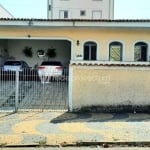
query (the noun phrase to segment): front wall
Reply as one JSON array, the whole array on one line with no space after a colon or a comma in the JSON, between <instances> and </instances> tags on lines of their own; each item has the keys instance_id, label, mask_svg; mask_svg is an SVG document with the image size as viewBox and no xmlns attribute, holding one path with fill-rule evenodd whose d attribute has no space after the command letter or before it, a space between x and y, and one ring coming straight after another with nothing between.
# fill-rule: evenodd
<instances>
[{"instance_id":1,"label":"front wall","mask_svg":"<svg viewBox=\"0 0 150 150\"><path fill-rule=\"evenodd\" d=\"M150 91L149 93L150 85L150 68L146 68L142 67L140 68L132 67L100 67L88 66L90 67L84 66L71 66L73 69L73 109L90 106L104 106L131 105L150 105Z\"/></svg>"}]
</instances>

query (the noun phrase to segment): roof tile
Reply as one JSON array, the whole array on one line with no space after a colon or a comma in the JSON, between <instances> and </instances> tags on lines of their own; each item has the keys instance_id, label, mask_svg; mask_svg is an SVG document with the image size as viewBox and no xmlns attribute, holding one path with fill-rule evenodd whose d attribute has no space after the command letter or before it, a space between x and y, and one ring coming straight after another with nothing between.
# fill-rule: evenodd
<instances>
[{"instance_id":1,"label":"roof tile","mask_svg":"<svg viewBox=\"0 0 150 150\"><path fill-rule=\"evenodd\" d=\"M108 19L99 19L101 20L95 19L97 20L91 19L48 19L32 18L0 18L0 21L37 21L50 22L48 21L52 22L56 22L55 21L59 22L63 21L68 22L76 21L81 22L150 22L150 19L116 19L112 20Z\"/></svg>"}]
</instances>

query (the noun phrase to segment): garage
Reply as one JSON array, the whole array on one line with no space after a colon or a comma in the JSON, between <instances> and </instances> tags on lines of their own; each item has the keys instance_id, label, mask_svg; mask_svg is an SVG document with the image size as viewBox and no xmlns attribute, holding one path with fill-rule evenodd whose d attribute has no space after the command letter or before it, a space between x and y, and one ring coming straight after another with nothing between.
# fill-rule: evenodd
<instances>
[{"instance_id":1,"label":"garage","mask_svg":"<svg viewBox=\"0 0 150 150\"><path fill-rule=\"evenodd\" d=\"M71 57L71 42L70 42L67 40L49 40L25 39L20 40L18 39L1 39L0 41L0 45L1 53L0 51L1 60L0 65L2 66L4 61L8 59L23 60L27 62L30 67L35 67L40 65L43 60L54 60L61 61L63 65L63 66L68 67ZM48 49L54 49L56 54L56 56L52 58L48 58L48 56L42 57L43 58L38 57L38 53L37 55L38 50L42 50L46 53ZM32 48L31 49L32 53L33 53L31 57L30 56L26 56L23 51L26 47Z\"/></svg>"},{"instance_id":2,"label":"garage","mask_svg":"<svg viewBox=\"0 0 150 150\"><path fill-rule=\"evenodd\" d=\"M27 110L31 109L38 110L68 110L68 79L69 65L71 58L71 41L64 39L50 39L42 38L44 39L31 38L29 37L25 39L0 39L0 64L1 68L0 79L0 95L1 93L0 102L0 110ZM39 67L43 61L61 61L63 68L63 80L52 80L48 82L41 83L41 80L38 75L38 71ZM30 71L15 71L7 72L3 70L3 64L8 60L12 61L16 60L18 61L22 60L26 62L30 68ZM53 55L48 55L48 50L53 51ZM25 52L26 49L30 50L30 54ZM40 54L38 53L42 51L45 53Z\"/></svg>"}]
</instances>

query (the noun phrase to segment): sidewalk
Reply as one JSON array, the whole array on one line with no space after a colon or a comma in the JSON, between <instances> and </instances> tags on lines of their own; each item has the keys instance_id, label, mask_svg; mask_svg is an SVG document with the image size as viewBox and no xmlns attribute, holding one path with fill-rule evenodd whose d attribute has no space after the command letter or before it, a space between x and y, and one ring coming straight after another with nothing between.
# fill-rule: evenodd
<instances>
[{"instance_id":1,"label":"sidewalk","mask_svg":"<svg viewBox=\"0 0 150 150\"><path fill-rule=\"evenodd\" d=\"M77 113L55 112L19 112L17 113L0 113L0 146L7 145L62 145L79 143L86 142L145 142L150 142L150 114L118 114L86 113Z\"/></svg>"}]
</instances>

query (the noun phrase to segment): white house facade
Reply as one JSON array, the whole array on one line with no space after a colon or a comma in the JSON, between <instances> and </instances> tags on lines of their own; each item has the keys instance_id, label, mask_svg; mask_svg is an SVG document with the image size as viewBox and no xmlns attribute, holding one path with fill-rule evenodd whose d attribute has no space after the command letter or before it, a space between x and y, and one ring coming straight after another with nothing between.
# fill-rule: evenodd
<instances>
[{"instance_id":1,"label":"white house facade","mask_svg":"<svg viewBox=\"0 0 150 150\"><path fill-rule=\"evenodd\" d=\"M77 0L48 0L47 9L48 20L49 19L113 19L114 17L114 0L81 0L83 1Z\"/></svg>"}]
</instances>

